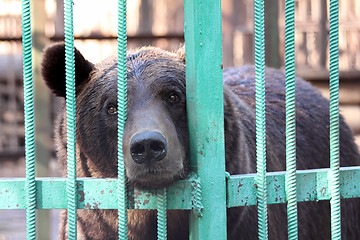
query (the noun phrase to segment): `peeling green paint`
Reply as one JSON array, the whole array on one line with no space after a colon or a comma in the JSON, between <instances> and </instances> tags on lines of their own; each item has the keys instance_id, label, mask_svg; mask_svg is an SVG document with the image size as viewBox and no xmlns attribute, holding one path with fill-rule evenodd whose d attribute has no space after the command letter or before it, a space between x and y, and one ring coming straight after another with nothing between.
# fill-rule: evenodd
<instances>
[{"instance_id":1,"label":"peeling green paint","mask_svg":"<svg viewBox=\"0 0 360 240\"><path fill-rule=\"evenodd\" d=\"M77 181L78 187L78 200L77 205L79 209L117 209L117 200L116 191L117 186L116 179L79 178ZM330 169L318 169L314 170L301 170L296 172L297 184L297 202L311 201L330 200L331 196L329 188L329 173ZM67 209L66 186L66 178L36 178L37 197L37 209ZM227 178L227 207L244 206L257 204L256 195L256 186L255 184L256 174L246 174L242 175L232 175ZM25 184L25 178L0 178L0 209L26 209ZM167 189L167 193L168 201L167 205L168 209L197 209L194 205L194 193L192 185L194 181L199 181L199 178L191 178L179 181ZM360 198L360 167L347 167L345 168L340 168L340 192L341 198ZM271 173L267 173L267 194L268 204L273 204L286 203L285 184L285 172L275 172ZM157 209L156 191L133 190L129 189L129 209Z\"/></svg>"}]
</instances>

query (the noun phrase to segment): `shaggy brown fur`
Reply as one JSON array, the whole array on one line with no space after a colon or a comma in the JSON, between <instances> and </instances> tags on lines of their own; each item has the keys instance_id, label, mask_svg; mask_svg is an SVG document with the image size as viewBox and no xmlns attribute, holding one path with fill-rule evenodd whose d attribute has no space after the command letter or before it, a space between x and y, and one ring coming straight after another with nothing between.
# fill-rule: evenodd
<instances>
[{"instance_id":1,"label":"shaggy brown fur","mask_svg":"<svg viewBox=\"0 0 360 240\"><path fill-rule=\"evenodd\" d=\"M141 188L155 188L167 186L179 179L185 178L189 173L188 150L188 134L185 95L185 67L183 50L172 53L155 48L147 47L128 52L127 70L128 74L128 116L124 131L123 148L127 177L133 186ZM117 63L115 58L109 58L93 66L76 50L77 132L77 169L78 177L117 177L117 120L113 110L116 109ZM226 170L232 174L250 173L255 171L255 76L253 66L224 69L224 93ZM320 93L303 80L296 78L297 169L329 168L329 103ZM285 94L284 73L278 70L266 69L267 151L267 171L280 171L285 169ZM330 239L330 223L329 202L317 202L299 203L299 239ZM78 210L78 232L85 239L117 239L117 214L115 210ZM64 44L55 44L45 50L43 62L42 74L50 89L58 96L65 97L64 76ZM228 208L228 239L257 239L257 228L256 207ZM148 210L129 210L129 239L156 239L156 212ZM342 200L342 239L360 239L359 224L359 200ZM153 130L164 138L165 142L155 146L153 150L167 152L164 158L141 158L141 164L133 156L144 149L134 147L133 140L137 134L148 133ZM359 165L359 153L350 130L340 116L341 166ZM270 205L269 210L269 239L287 239L286 226L286 205ZM188 211L168 211L168 239L188 239ZM64 114L60 114L56 130L57 157L66 170L66 125ZM62 216L60 239L66 239L66 216Z\"/></svg>"}]
</instances>

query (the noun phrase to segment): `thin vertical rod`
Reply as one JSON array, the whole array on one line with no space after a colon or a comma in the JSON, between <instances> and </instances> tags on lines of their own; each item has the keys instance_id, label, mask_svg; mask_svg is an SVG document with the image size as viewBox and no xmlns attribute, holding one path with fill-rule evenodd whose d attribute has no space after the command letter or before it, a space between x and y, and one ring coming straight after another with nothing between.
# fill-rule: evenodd
<instances>
[{"instance_id":1,"label":"thin vertical rod","mask_svg":"<svg viewBox=\"0 0 360 240\"><path fill-rule=\"evenodd\" d=\"M266 172L266 138L265 131L266 127L265 114L265 54L264 31L264 0L255 0L255 53L256 89L256 150L257 156L257 188L258 210L258 221L259 239L267 239L268 237L267 211Z\"/></svg>"},{"instance_id":2,"label":"thin vertical rod","mask_svg":"<svg viewBox=\"0 0 360 240\"><path fill-rule=\"evenodd\" d=\"M341 239L341 224L340 201L340 188L339 165L340 158L339 153L339 38L338 34L339 28L339 0L330 0L330 29L329 42L330 64L330 149L331 187L331 198L330 202L331 208L331 238L334 240Z\"/></svg>"},{"instance_id":3,"label":"thin vertical rod","mask_svg":"<svg viewBox=\"0 0 360 240\"><path fill-rule=\"evenodd\" d=\"M157 232L158 240L166 240L167 238L167 189L166 188L158 190L157 195Z\"/></svg>"},{"instance_id":4,"label":"thin vertical rod","mask_svg":"<svg viewBox=\"0 0 360 240\"><path fill-rule=\"evenodd\" d=\"M77 195L76 172L76 121L75 116L76 112L75 99L75 66L74 43L73 20L73 0L64 0L64 13L65 35L65 57L66 89L66 112L67 134L67 182L68 212L68 235L69 239L77 239Z\"/></svg>"},{"instance_id":5,"label":"thin vertical rod","mask_svg":"<svg viewBox=\"0 0 360 240\"><path fill-rule=\"evenodd\" d=\"M127 20L126 16L127 8L126 0L119 0L118 3L118 97L117 95L118 103L118 227L119 239L128 239L127 214L127 206L126 183L124 162L123 155L122 143L123 131L125 124L127 112L127 62L126 58L127 44Z\"/></svg>"},{"instance_id":6,"label":"thin vertical rod","mask_svg":"<svg viewBox=\"0 0 360 240\"><path fill-rule=\"evenodd\" d=\"M296 120L295 101L295 40L294 42L295 34L294 14L295 8L295 0L286 0L285 7L285 61L286 83L286 170L287 170L285 179L286 183L287 208L288 230L288 239L293 240L298 240L298 226L297 207L296 184L296 125L295 118Z\"/></svg>"},{"instance_id":7,"label":"thin vertical rod","mask_svg":"<svg viewBox=\"0 0 360 240\"><path fill-rule=\"evenodd\" d=\"M32 52L31 27L31 23L30 0L22 0L22 31L23 53L23 69L24 91L24 112L25 122L24 120L25 128L25 147L26 169L26 197L27 201L26 216L27 240L36 239L36 196L35 173L35 156L34 121L34 111L33 88Z\"/></svg>"}]
</instances>

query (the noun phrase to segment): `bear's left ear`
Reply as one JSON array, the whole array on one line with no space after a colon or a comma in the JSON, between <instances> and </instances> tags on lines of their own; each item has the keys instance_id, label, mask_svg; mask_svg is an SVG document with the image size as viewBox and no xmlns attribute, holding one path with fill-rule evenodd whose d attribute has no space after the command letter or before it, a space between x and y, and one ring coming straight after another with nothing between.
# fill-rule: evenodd
<instances>
[{"instance_id":1,"label":"bear's left ear","mask_svg":"<svg viewBox=\"0 0 360 240\"><path fill-rule=\"evenodd\" d=\"M183 45L178 49L175 51L175 53L180 59L182 61L185 63L185 44Z\"/></svg>"},{"instance_id":2,"label":"bear's left ear","mask_svg":"<svg viewBox=\"0 0 360 240\"><path fill-rule=\"evenodd\" d=\"M46 48L43 54L42 63L41 74L48 87L52 90L55 95L60 96L65 98L66 94L65 81L65 43L55 43ZM81 53L75 48L75 78L76 90L78 90L78 87L85 82L89 81L89 74L93 69L94 65L85 59Z\"/></svg>"}]
</instances>

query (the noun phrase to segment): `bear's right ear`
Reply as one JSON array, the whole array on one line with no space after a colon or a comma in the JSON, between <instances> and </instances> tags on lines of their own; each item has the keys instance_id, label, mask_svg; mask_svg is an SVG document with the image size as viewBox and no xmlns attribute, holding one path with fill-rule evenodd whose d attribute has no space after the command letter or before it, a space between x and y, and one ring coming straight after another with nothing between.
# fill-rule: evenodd
<instances>
[{"instance_id":1,"label":"bear's right ear","mask_svg":"<svg viewBox=\"0 0 360 240\"><path fill-rule=\"evenodd\" d=\"M45 49L43 54L41 70L41 74L48 87L52 90L55 95L60 96L65 98L66 94L65 81L65 43L56 43L51 45ZM89 74L93 69L94 65L85 59L81 53L75 48L75 77L76 91L80 85L89 80Z\"/></svg>"}]
</instances>

